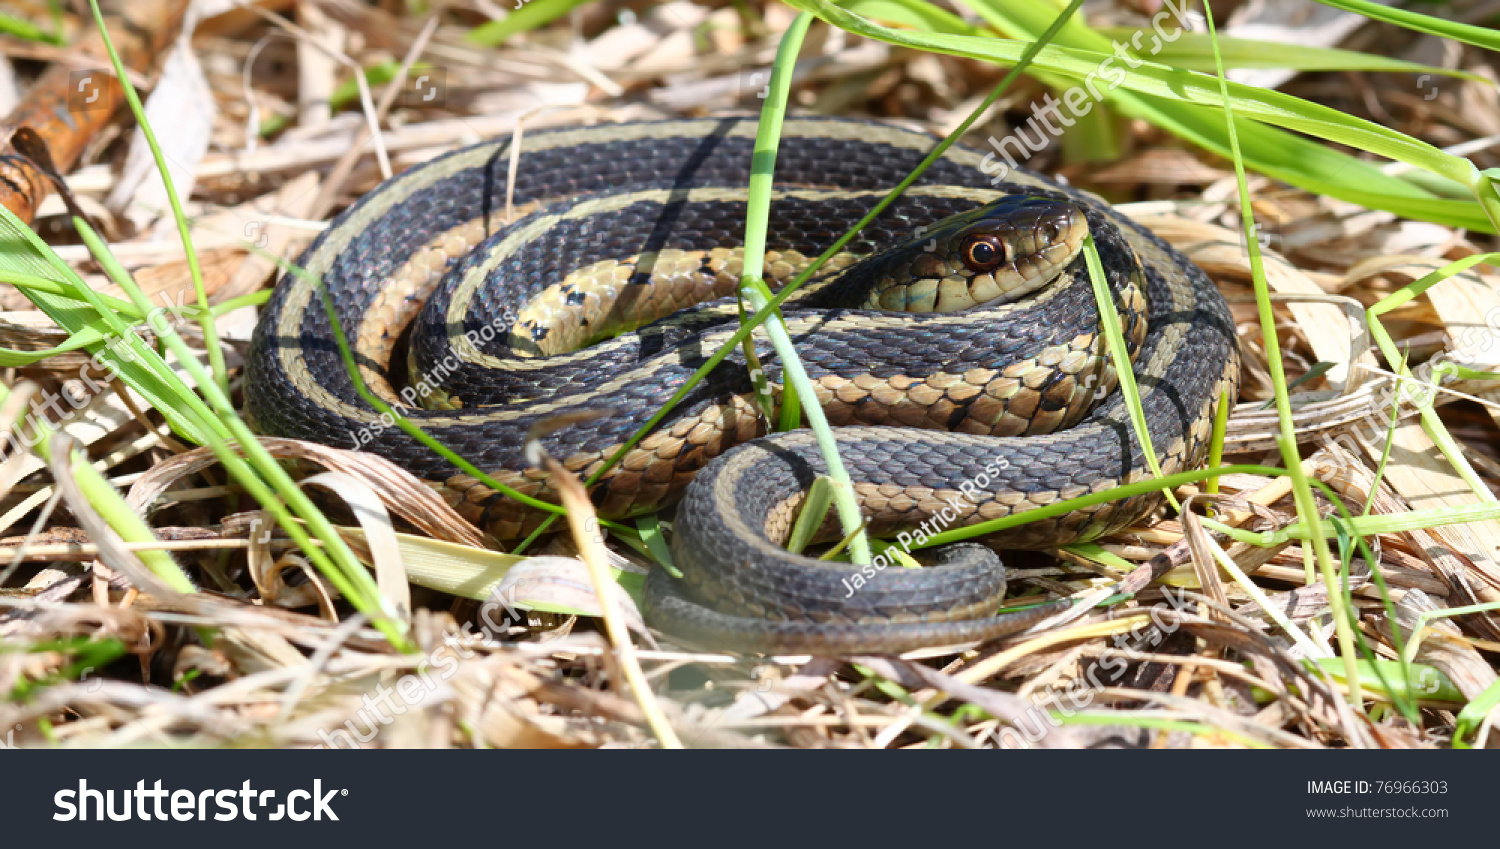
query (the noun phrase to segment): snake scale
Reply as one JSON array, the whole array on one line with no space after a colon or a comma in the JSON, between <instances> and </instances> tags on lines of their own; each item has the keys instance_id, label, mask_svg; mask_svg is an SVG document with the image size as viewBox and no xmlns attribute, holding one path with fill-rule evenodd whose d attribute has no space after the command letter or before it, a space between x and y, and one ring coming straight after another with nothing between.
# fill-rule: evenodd
<instances>
[{"instance_id":1,"label":"snake scale","mask_svg":"<svg viewBox=\"0 0 1500 849\"><path fill-rule=\"evenodd\" d=\"M1141 480L1149 475L1108 357L1080 245L1085 231L1094 237L1130 348L1149 432L1164 474L1202 462L1217 398L1238 392L1238 355L1230 312L1212 282L1185 258L1099 200L1017 169L1000 178L994 158L956 145L783 308L784 319L834 431L871 532L909 547L937 533ZM712 118L616 124L527 135L512 174L510 140L479 143L417 166L383 183L338 217L299 262L323 283L367 385L429 433L521 494L556 501L548 476L525 460L528 432L562 415L575 422L540 438L547 451L581 476L596 471L739 327L732 295L738 280L755 119ZM1032 625L1057 606L999 615L1006 574L992 548L972 542L940 547L925 569L901 568L885 555L865 567L816 560L782 548L806 489L826 467L809 430L766 435L744 354L737 349L590 491L601 516L619 517L676 504L671 548L680 579L656 568L645 584L643 611L650 625L685 643L756 652L807 653L892 652L992 638ZM434 484L462 514L504 540L537 527L543 515L460 473L363 402L343 365L317 286L289 274L266 305L252 342L245 389L247 414L261 432L380 453ZM783 282L801 270L922 160L936 140L923 133L859 119L788 118L778 150L766 272ZM1160 503L1150 494L1021 525L992 540L994 547L1043 548L1095 538L1136 522ZM779 398L781 368L769 344L754 343L759 367Z\"/></svg>"}]
</instances>

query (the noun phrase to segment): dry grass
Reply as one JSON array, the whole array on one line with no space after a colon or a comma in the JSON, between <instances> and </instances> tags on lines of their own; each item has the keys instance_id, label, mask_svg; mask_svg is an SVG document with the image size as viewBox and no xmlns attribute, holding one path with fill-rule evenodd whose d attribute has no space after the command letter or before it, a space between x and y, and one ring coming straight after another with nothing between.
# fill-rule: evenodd
<instances>
[{"instance_id":1,"label":"dry grass","mask_svg":"<svg viewBox=\"0 0 1500 849\"><path fill-rule=\"evenodd\" d=\"M1351 708L1333 676L1310 666L1248 588L1209 560L1209 536L1195 519L1164 520L1104 542L1105 561L1069 552L1012 560L1015 588L1077 599L1134 588L1133 600L1079 614L1065 625L936 658L754 659L662 649L643 639L625 664L594 619L533 611L498 629L486 629L479 601L494 591L576 607L596 604L581 566L506 576L510 559L453 553L487 549L487 539L407 474L368 456L278 441L277 452L308 470L342 472L333 488L365 518L383 502L401 535L375 520L349 538L373 562L387 600L407 606L417 653L399 654L327 586L203 450L185 451L128 392L99 391L64 426L152 523L203 592L187 596L143 587L136 545L113 540L89 506L33 454L14 456L0 473L0 695L0 740L20 745L310 745L540 747L648 746L672 737L647 720L658 709L684 746L953 747L1010 744L1041 727L1034 746L1446 747L1457 708L1495 684L1500 628L1488 612L1433 621L1413 657L1448 677L1457 693L1424 690L1417 723L1373 701ZM194 186L188 209L213 303L270 286L273 267L241 243L293 259L327 219L389 174L470 141L548 126L750 109L790 12L774 3L749 22L732 6L595 4L495 49L464 41L475 13L446 12L431 31L396 4L264 2L201 23L192 39L208 90L184 86L169 113L202 120L207 150L194 151L188 131L163 134ZM1269 238L1271 288L1294 298L1276 306L1289 376L1332 365L1295 389L1307 469L1356 512L1391 513L1477 501L1444 463L1408 405L1390 437L1393 450L1374 493L1389 414L1367 415L1391 381L1348 317L1438 266L1494 247L1491 238L1366 210L1251 176L1257 217ZM1245 358L1245 388L1229 428L1227 461L1277 463L1270 389L1240 237L1232 167L1135 121L1111 161L1081 162L1056 143L1028 163L1118 201L1210 272L1235 306ZM792 101L796 109L880 117L945 132L998 82L1003 69L866 42L815 23ZM1488 147L1500 133L1495 86L1450 78L1414 89L1410 75L1328 72L1298 75L1281 89L1445 146L1480 141L1467 152L1482 169L1500 164ZM1423 611L1500 601L1500 524L1490 521L1379 535L1371 540L1405 641ZM192 293L180 243L160 235L159 211L123 171L128 124L117 118L67 177L73 191L113 237L112 249L157 301L179 305ZM1496 362L1500 277L1470 272L1387 317L1414 366L1447 349ZM1328 600L1295 542L1265 547L1219 541L1259 595L1323 650L1333 641ZM1492 490L1500 480L1500 383L1464 380L1440 413ZM375 114L327 105L350 70L417 59L441 73L441 100L431 104L374 96ZM1285 479L1230 476L1214 506L1220 519L1254 530L1275 530L1296 521ZM1494 76L1492 56L1385 26L1367 25L1344 45ZM1393 622L1358 550L1347 565L1360 631L1379 657L1394 658ZM0 323L6 348L49 348L59 336L21 294L6 289ZM81 394L79 356L61 355L6 375L9 386ZM44 202L36 226L89 281L112 288L70 236L61 202ZM1025 80L976 126L969 142L1005 136L1046 89ZM230 366L239 366L254 314L245 309L220 323ZM0 36L11 59L53 60L59 51ZM629 571L647 565L641 554L611 542L611 558ZM1038 705L1085 717L1052 730ZM623 683L638 663L655 699ZM352 527L352 511L331 498L331 516ZM557 539L547 553L572 555L571 540ZM1126 3L1105 17L1139 20Z\"/></svg>"}]
</instances>

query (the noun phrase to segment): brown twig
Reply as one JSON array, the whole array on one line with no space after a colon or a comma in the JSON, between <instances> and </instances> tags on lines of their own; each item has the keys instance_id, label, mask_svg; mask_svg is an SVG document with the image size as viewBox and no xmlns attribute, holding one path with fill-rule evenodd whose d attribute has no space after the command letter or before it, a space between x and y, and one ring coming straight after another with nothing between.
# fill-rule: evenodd
<instances>
[{"instance_id":1,"label":"brown twig","mask_svg":"<svg viewBox=\"0 0 1500 849\"><path fill-rule=\"evenodd\" d=\"M59 62L47 70L3 123L6 128L30 127L41 139L60 173L70 170L94 135L108 124L115 107L124 100L121 86L109 70L102 36L91 27L76 46L76 52L98 58L99 68L83 70ZM117 10L105 18L109 33L128 68L145 69L177 36L188 4L186 0L122 0L114 5ZM51 187L47 176L27 157L18 155L7 140L0 152L0 202L24 221L30 222Z\"/></svg>"}]
</instances>

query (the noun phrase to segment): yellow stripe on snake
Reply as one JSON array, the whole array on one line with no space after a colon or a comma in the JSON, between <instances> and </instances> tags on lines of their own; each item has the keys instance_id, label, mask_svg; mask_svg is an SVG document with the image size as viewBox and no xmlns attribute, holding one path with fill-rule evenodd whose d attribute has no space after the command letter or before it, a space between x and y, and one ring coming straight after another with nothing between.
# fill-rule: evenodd
<instances>
[{"instance_id":1,"label":"yellow stripe on snake","mask_svg":"<svg viewBox=\"0 0 1500 849\"><path fill-rule=\"evenodd\" d=\"M785 323L831 423L871 532L889 538L972 525L1149 477L1109 360L1080 244L1093 234L1123 326L1151 438L1165 474L1201 463L1217 398L1238 393L1238 357L1230 312L1212 283L1180 254L1096 199L1016 169L999 181L994 158L956 146L784 306ZM509 487L544 500L558 500L545 472L528 466L523 451L532 425L587 410L611 411L543 437L546 450L579 476L597 471L739 327L736 305L754 119L726 118L632 123L527 135L513 186L508 186L509 140L468 147L393 177L340 216L300 260L327 288L366 383L419 426ZM743 353L736 350L593 487L599 514L614 518L671 507L672 555L681 579L656 568L645 584L646 621L679 642L747 651L794 653L892 652L993 638L1032 625L1055 607L998 616L1006 574L992 548L970 542L938 549L926 569L860 567L791 554L782 547L809 484L826 469L808 430L767 435ZM462 474L364 403L346 372L315 285L289 275L266 306L252 344L246 386L247 412L262 432L380 453L439 487L464 514L504 540L534 529L544 516ZM935 142L925 134L867 121L790 118L778 150L766 269L776 282L795 276L912 170ZM1096 538L1136 522L1160 503L1151 494L1016 527L992 542L1001 548L1045 548ZM781 368L769 344L756 342L756 355L779 400ZM522 217L502 221L509 196Z\"/></svg>"}]
</instances>

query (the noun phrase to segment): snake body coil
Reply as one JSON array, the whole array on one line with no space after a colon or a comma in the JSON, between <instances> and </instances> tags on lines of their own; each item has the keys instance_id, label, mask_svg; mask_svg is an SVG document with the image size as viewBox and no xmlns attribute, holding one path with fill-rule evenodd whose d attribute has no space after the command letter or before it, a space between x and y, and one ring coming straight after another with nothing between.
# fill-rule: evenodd
<instances>
[{"instance_id":1,"label":"snake body coil","mask_svg":"<svg viewBox=\"0 0 1500 849\"><path fill-rule=\"evenodd\" d=\"M784 308L785 322L830 419L872 531L913 543L937 533L1141 480L1149 475L1100 337L1097 309L1077 243L1085 227L1097 244L1124 328L1151 438L1164 474L1201 461L1217 398L1237 394L1238 358L1228 306L1204 274L1159 240L1097 200L1017 170L996 182L994 158L955 147ZM609 407L610 414L564 427L541 440L547 451L580 475L598 470L738 328L736 310L721 300L736 284L755 121L729 118L623 124L528 135L510 187L508 140L468 147L391 178L339 217L300 260L325 286L367 384L429 433L525 496L556 500L545 473L529 468L522 451L531 426L572 413ZM892 651L990 638L1027 626L1051 610L995 616L1005 588L1004 570L988 547L946 546L924 570L822 563L781 548L804 493L825 465L808 431L765 436L742 352L726 359L596 485L592 497L606 517L656 509L678 500L672 553L681 580L656 569L647 581L644 610L650 624L687 642L766 652ZM379 452L439 486L461 512L503 540L536 527L542 515L462 475L363 401L345 370L316 286L289 275L266 306L252 343L246 386L247 413L262 432ZM934 142L923 134L860 120L787 119L778 153L767 270L783 280L805 267L919 162ZM1005 531L1003 545L1039 549L1097 537L1141 519L1160 499L1144 496L1077 511ZM779 390L781 368L769 346L755 346L766 379ZM503 224L508 197L524 218ZM397 356L409 330L411 355Z\"/></svg>"}]
</instances>

